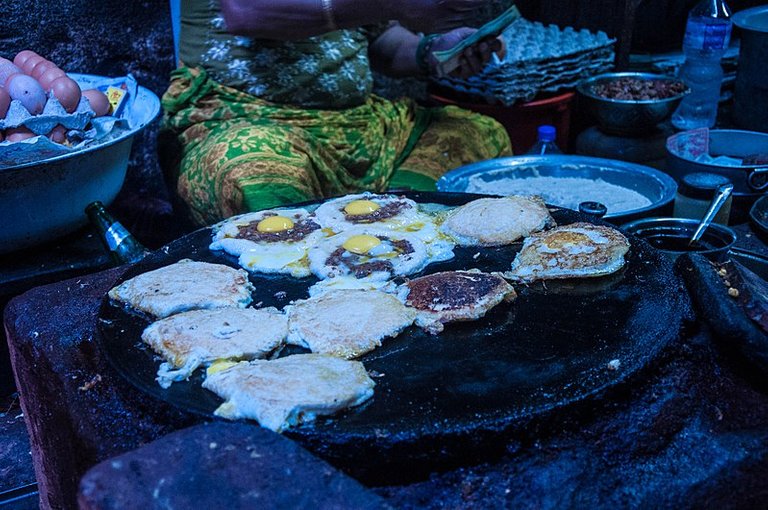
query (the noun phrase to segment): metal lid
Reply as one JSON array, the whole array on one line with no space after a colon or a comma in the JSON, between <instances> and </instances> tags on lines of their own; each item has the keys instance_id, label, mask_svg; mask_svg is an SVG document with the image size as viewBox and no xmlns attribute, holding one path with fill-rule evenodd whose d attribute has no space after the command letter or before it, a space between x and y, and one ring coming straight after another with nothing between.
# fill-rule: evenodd
<instances>
[{"instance_id":1,"label":"metal lid","mask_svg":"<svg viewBox=\"0 0 768 510\"><path fill-rule=\"evenodd\" d=\"M704 172L687 173L682 179L678 187L678 191L681 195L698 199L712 199L718 187L731 182L728 178L719 174Z\"/></svg>"}]
</instances>

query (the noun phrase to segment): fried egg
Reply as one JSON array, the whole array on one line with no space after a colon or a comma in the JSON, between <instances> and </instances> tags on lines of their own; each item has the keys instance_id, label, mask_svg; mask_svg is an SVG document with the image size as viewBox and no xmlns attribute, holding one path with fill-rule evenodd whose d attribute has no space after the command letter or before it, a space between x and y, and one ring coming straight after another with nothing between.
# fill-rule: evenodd
<instances>
[{"instance_id":1,"label":"fried egg","mask_svg":"<svg viewBox=\"0 0 768 510\"><path fill-rule=\"evenodd\" d=\"M317 220L323 228L328 228L337 233L358 226L367 225L404 231L420 229L420 224L429 219L419 211L417 202L401 196L376 194L367 192L360 194L347 195L327 201L318 207L315 212Z\"/></svg>"},{"instance_id":2,"label":"fried egg","mask_svg":"<svg viewBox=\"0 0 768 510\"><path fill-rule=\"evenodd\" d=\"M429 247L414 234L359 226L322 240L309 249L310 270L320 279L349 275L359 278L370 277L371 280L386 280L392 277L412 274L421 270L430 262L450 259L453 255L452 244L443 245L435 244Z\"/></svg>"},{"instance_id":3,"label":"fried egg","mask_svg":"<svg viewBox=\"0 0 768 510\"><path fill-rule=\"evenodd\" d=\"M232 255L238 257L238 263L245 269L252 272L289 274L295 277L304 277L310 274L307 253L308 248L326 235L315 220L313 215L304 209L276 209L243 214L226 220L215 227L210 250L223 250Z\"/></svg>"},{"instance_id":4,"label":"fried egg","mask_svg":"<svg viewBox=\"0 0 768 510\"><path fill-rule=\"evenodd\" d=\"M503 274L506 278L519 282L528 282L547 279L596 277L610 274L619 270L625 263L624 257L630 247L628 240L621 232L613 228L585 223L574 223L533 235L525 240L521 250L513 261L510 271Z\"/></svg>"},{"instance_id":5,"label":"fried egg","mask_svg":"<svg viewBox=\"0 0 768 510\"><path fill-rule=\"evenodd\" d=\"M500 246L509 244L540 230L556 225L541 197L513 196L496 198L483 198L472 201L449 212L441 226L441 231L451 237L461 246Z\"/></svg>"}]
</instances>

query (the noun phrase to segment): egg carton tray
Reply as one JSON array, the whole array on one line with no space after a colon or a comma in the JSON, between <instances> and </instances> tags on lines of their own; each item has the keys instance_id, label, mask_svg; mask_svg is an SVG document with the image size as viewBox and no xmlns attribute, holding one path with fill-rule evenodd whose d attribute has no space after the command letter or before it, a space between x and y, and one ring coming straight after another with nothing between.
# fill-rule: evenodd
<instances>
[{"instance_id":1,"label":"egg carton tray","mask_svg":"<svg viewBox=\"0 0 768 510\"><path fill-rule=\"evenodd\" d=\"M561 28L556 25L548 25L519 18L505 29L501 36L507 45L507 53L502 61L497 58L486 66L482 72L465 80L449 76L435 79L441 86L483 98L488 102L509 105L521 100L528 101L543 92L555 92L560 89L575 87L578 82L590 76L611 69L614 59L613 45L615 41L602 32L594 33L584 29L577 31L571 27Z\"/></svg>"}]
</instances>

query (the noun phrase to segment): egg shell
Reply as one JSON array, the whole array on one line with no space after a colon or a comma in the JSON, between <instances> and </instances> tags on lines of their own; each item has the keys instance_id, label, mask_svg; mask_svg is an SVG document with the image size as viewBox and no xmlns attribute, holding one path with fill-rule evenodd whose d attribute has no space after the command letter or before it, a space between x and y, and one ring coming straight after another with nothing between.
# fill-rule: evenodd
<instances>
[{"instance_id":1,"label":"egg shell","mask_svg":"<svg viewBox=\"0 0 768 510\"><path fill-rule=\"evenodd\" d=\"M11 98L15 100L19 100L22 104L32 115L36 115L42 112L47 100L45 92L40 84L32 77L21 73L17 73L9 77L6 83L7 89Z\"/></svg>"},{"instance_id":2,"label":"egg shell","mask_svg":"<svg viewBox=\"0 0 768 510\"><path fill-rule=\"evenodd\" d=\"M49 69L56 68L55 64L54 64L47 60L43 59L34 66L29 74L33 77L39 81L41 76Z\"/></svg>"},{"instance_id":3,"label":"egg shell","mask_svg":"<svg viewBox=\"0 0 768 510\"><path fill-rule=\"evenodd\" d=\"M70 113L74 111L79 103L81 96L81 90L78 84L73 80L67 76L62 76L52 81L50 85L50 92L56 97L67 112Z\"/></svg>"},{"instance_id":4,"label":"egg shell","mask_svg":"<svg viewBox=\"0 0 768 510\"><path fill-rule=\"evenodd\" d=\"M0 119L5 118L11 102L11 98L8 92L4 87L0 87Z\"/></svg>"},{"instance_id":5,"label":"egg shell","mask_svg":"<svg viewBox=\"0 0 768 510\"><path fill-rule=\"evenodd\" d=\"M97 117L107 115L110 111L111 105L106 95L101 91L97 89L89 89L82 91L82 96L87 98L91 107L94 111Z\"/></svg>"},{"instance_id":6,"label":"egg shell","mask_svg":"<svg viewBox=\"0 0 768 510\"><path fill-rule=\"evenodd\" d=\"M8 78L14 74L22 73L22 70L12 62L10 60L0 57L0 86L4 86L7 88L7 83Z\"/></svg>"},{"instance_id":7,"label":"egg shell","mask_svg":"<svg viewBox=\"0 0 768 510\"><path fill-rule=\"evenodd\" d=\"M45 60L41 55L35 55L28 58L21 67L22 72L31 76L31 72L35 65L36 65L41 61Z\"/></svg>"},{"instance_id":8,"label":"egg shell","mask_svg":"<svg viewBox=\"0 0 768 510\"><path fill-rule=\"evenodd\" d=\"M50 91L51 83L56 79L67 74L64 71L57 67L53 67L45 70L38 80L45 91Z\"/></svg>"},{"instance_id":9,"label":"egg shell","mask_svg":"<svg viewBox=\"0 0 768 510\"><path fill-rule=\"evenodd\" d=\"M35 56L40 57L37 53L31 50L22 50L13 58L13 63L21 68L23 68L25 62L31 57Z\"/></svg>"},{"instance_id":10,"label":"egg shell","mask_svg":"<svg viewBox=\"0 0 768 510\"><path fill-rule=\"evenodd\" d=\"M6 139L10 142L17 142L25 140L34 137L35 135L32 131L27 128L22 126L23 127L12 128L6 129Z\"/></svg>"},{"instance_id":11,"label":"egg shell","mask_svg":"<svg viewBox=\"0 0 768 510\"><path fill-rule=\"evenodd\" d=\"M46 136L51 140L56 143L63 144L66 140L66 128L59 124L52 129Z\"/></svg>"}]
</instances>

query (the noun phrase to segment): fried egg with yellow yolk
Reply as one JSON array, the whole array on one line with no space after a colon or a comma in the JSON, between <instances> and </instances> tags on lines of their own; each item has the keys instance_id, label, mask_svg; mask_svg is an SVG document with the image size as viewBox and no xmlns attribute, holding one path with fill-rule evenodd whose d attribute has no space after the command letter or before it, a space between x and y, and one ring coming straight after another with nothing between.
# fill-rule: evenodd
<instances>
[{"instance_id":1,"label":"fried egg with yellow yolk","mask_svg":"<svg viewBox=\"0 0 768 510\"><path fill-rule=\"evenodd\" d=\"M305 277L310 275L307 253L309 248L326 235L322 230L312 214L305 209L276 209L243 214L224 221L214 227L213 241L210 246L210 250L222 250L238 258L239 264L247 270L252 272L289 274L295 277Z\"/></svg>"},{"instance_id":2,"label":"fried egg with yellow yolk","mask_svg":"<svg viewBox=\"0 0 768 510\"><path fill-rule=\"evenodd\" d=\"M352 227L368 225L378 228L384 228L396 230L418 229L420 224L424 224L428 217L419 211L417 203L407 198L393 195L367 193L348 195L327 201L318 207L315 212L317 220L323 228L327 228L337 233L342 232Z\"/></svg>"},{"instance_id":3,"label":"fried egg with yellow yolk","mask_svg":"<svg viewBox=\"0 0 768 510\"><path fill-rule=\"evenodd\" d=\"M415 273L423 269L428 263L440 260L447 260L453 256L452 249L442 253L431 254L426 244L412 233L391 231L369 227L356 227L322 240L308 250L311 272L321 279L349 276L377 281Z\"/></svg>"}]
</instances>

